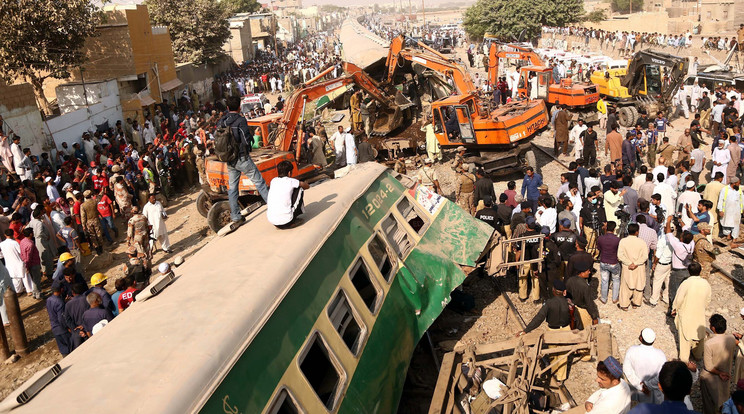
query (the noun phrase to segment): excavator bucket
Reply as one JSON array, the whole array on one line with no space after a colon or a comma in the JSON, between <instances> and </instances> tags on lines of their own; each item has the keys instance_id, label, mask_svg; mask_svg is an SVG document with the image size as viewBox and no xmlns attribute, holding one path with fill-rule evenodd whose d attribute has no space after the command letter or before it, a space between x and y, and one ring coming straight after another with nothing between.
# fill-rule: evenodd
<instances>
[{"instance_id":1,"label":"excavator bucket","mask_svg":"<svg viewBox=\"0 0 744 414\"><path fill-rule=\"evenodd\" d=\"M404 114L408 109L415 105L399 91L395 94L394 105L388 108L382 107L378 109L372 129L371 136L386 136L397 129L402 126L405 118Z\"/></svg>"}]
</instances>

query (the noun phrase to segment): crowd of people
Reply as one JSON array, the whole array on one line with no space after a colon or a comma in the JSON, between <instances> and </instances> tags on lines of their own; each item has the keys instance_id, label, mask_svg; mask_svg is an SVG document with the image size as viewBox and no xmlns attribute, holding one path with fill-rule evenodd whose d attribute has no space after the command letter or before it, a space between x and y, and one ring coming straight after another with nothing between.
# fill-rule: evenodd
<instances>
[{"instance_id":1,"label":"crowd of people","mask_svg":"<svg viewBox=\"0 0 744 414\"><path fill-rule=\"evenodd\" d=\"M339 62L341 51L341 44L335 35L321 32L285 46L279 46L279 53L275 53L270 49L258 50L252 60L244 62L235 69L227 73L217 76L213 85L213 94L217 100L222 97L237 96L241 97L248 94L288 92L313 78L323 69ZM333 77L339 76L341 72L336 72Z\"/></svg>"},{"instance_id":2,"label":"crowd of people","mask_svg":"<svg viewBox=\"0 0 744 414\"><path fill-rule=\"evenodd\" d=\"M9 323L2 297L6 289L27 294L37 300L45 299L53 333L62 356L67 355L108 321L129 306L137 295L150 281L153 256L156 246L166 253L173 252L168 233L164 204L181 194L188 193L207 181L204 167L206 157L215 153L214 144L217 131L233 113L242 121L284 110L282 95L315 76L322 70L337 63L340 45L333 35L319 33L282 47L277 53L270 50L259 51L255 59L217 77L213 84L214 101L200 102L198 95L185 92L174 104L165 100L153 109L145 109L141 120L128 118L107 129L87 132L77 139L61 143L53 151L36 154L21 145L22 138L5 125L0 128L0 209L0 231L4 240L0 244L0 315L5 326ZM86 274L82 257L114 249L119 243L126 243L128 259L123 267L124 276L114 281L116 292L110 295L105 287L109 278L102 273ZM240 107L241 97L252 93L274 93L280 95L272 104L268 99L246 108ZM244 130L256 145L263 145L260 128ZM160 273L168 273L168 263L161 263ZM42 283L48 283L52 290L42 289ZM309 150L312 138L303 142Z\"/></svg>"},{"instance_id":3,"label":"crowd of people","mask_svg":"<svg viewBox=\"0 0 744 414\"><path fill-rule=\"evenodd\" d=\"M531 264L521 265L516 273L519 299L541 305L540 311L523 332L530 332L546 321L550 330L585 328L597 323L601 317L590 282L598 267L599 302L611 301L622 311L633 312L645 307L664 306L667 316L674 322L679 341L679 352L669 358L678 358L701 383L704 413L718 413L729 397L729 373L736 351L734 337L726 332L726 321L719 315L704 319L712 291L706 279L721 248L741 246L740 222L744 211L744 195L740 186L743 147L740 93L731 87L697 91L691 107L692 120L679 119L686 127L675 129L663 114L641 114L634 128L621 132L615 111L611 107L600 125L572 124L561 106L553 115L556 154L574 158L560 178L561 186L552 192L535 169L529 166L519 189L514 181L507 183L507 190L497 196L488 174L463 164L464 146L452 161L457 173L455 193L458 204L495 228L505 238L525 237L524 251L517 242L512 253L517 261L543 258L542 266ZM630 409L630 395L640 402L662 403L665 393L658 386L666 357L660 350L651 350L655 334L644 331L640 339L644 352L630 351L624 361L626 378L632 383L623 385L627 399L611 399L616 406L601 413L623 413ZM419 182L436 190L440 186L430 159L419 174ZM607 138L601 143L595 128L605 128ZM596 153L603 152L608 162L601 167ZM558 380L565 379L565 370L558 369L553 372ZM705 145L710 147L710 156L706 156ZM607 376L604 366L597 369ZM705 335L706 327L714 333Z\"/></svg>"},{"instance_id":4,"label":"crowd of people","mask_svg":"<svg viewBox=\"0 0 744 414\"><path fill-rule=\"evenodd\" d=\"M543 37L554 38L559 35L583 41L587 47L591 40L596 40L601 50L619 51L620 55L628 55L645 48L652 48L664 50L674 50L678 53L683 49L692 47L696 42L691 31L679 34L664 34L656 32L618 31L609 31L588 27L575 26L561 27L554 27L544 26L542 29ZM716 36L700 36L697 46L711 50L729 50L739 45L744 35L744 25L741 25L736 37ZM553 45L557 48L561 45Z\"/></svg>"}]
</instances>

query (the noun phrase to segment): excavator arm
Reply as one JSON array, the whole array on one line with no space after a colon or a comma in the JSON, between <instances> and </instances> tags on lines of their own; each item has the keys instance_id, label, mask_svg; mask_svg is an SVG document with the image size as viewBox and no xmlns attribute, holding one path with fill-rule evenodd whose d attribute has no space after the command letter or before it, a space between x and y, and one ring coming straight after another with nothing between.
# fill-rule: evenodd
<instances>
[{"instance_id":1,"label":"excavator arm","mask_svg":"<svg viewBox=\"0 0 744 414\"><path fill-rule=\"evenodd\" d=\"M465 69L456 62L439 53L419 41L419 45L426 51L422 52L403 48L406 39L401 35L393 39L390 46L388 56L386 63L387 68L386 83L392 84L393 78L400 59L419 64L427 68L452 78L457 89L460 94L476 93L477 89L470 76Z\"/></svg>"},{"instance_id":2,"label":"excavator arm","mask_svg":"<svg viewBox=\"0 0 744 414\"><path fill-rule=\"evenodd\" d=\"M687 59L685 58L650 50L644 50L636 53L627 68L626 75L621 79L621 84L628 89L628 93L632 96L638 95L639 91L644 89L647 82L645 70L649 65L667 68L670 70L669 77L670 80L668 84L662 86L660 100L664 105L668 107L674 94L675 94L687 73L689 64Z\"/></svg>"},{"instance_id":3,"label":"excavator arm","mask_svg":"<svg viewBox=\"0 0 744 414\"><path fill-rule=\"evenodd\" d=\"M499 58L529 61L531 66L544 66L542 59L532 50L519 46L510 44L505 46L513 50L502 50L499 44L493 42L489 49L489 62L488 77L492 85L495 85L498 81Z\"/></svg>"},{"instance_id":4,"label":"excavator arm","mask_svg":"<svg viewBox=\"0 0 744 414\"><path fill-rule=\"evenodd\" d=\"M304 115L306 104L328 94L345 86L355 83L354 77L347 75L338 78L311 84L296 91L288 98L285 105L286 111L279 121L280 124L274 144L277 149L281 151L289 151L294 137L298 130L298 123Z\"/></svg>"}]
</instances>

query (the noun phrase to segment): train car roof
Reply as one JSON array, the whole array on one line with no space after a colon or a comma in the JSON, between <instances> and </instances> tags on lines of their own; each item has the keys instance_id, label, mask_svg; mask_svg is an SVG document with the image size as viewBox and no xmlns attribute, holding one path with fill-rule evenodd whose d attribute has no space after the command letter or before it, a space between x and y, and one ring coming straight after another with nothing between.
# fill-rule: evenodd
<instances>
[{"instance_id":1,"label":"train car roof","mask_svg":"<svg viewBox=\"0 0 744 414\"><path fill-rule=\"evenodd\" d=\"M306 192L304 223L298 227L286 230L277 229L265 219L265 206L243 226L228 236L215 238L175 270L176 280L158 295L144 302L137 302L59 363L64 372L26 404L18 406L15 399L40 373L9 395L0 405L0 412L74 412L78 409L119 413L145 412L160 413L185 413L200 409L245 348L249 345L328 237L337 227L352 205L387 169L378 163L365 163L357 166L345 177L317 185Z\"/></svg>"}]
</instances>

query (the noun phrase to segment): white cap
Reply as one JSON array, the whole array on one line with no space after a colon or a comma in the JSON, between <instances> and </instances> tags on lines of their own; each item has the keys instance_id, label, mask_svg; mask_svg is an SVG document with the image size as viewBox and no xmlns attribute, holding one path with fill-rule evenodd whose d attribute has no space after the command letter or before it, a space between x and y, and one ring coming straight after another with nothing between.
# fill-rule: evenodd
<instances>
[{"instance_id":1,"label":"white cap","mask_svg":"<svg viewBox=\"0 0 744 414\"><path fill-rule=\"evenodd\" d=\"M430 158L425 158L424 163L427 164L432 164L433 162L434 161Z\"/></svg>"},{"instance_id":2,"label":"white cap","mask_svg":"<svg viewBox=\"0 0 744 414\"><path fill-rule=\"evenodd\" d=\"M51 177L46 177L45 180L45 182L49 182L53 180L52 179Z\"/></svg>"},{"instance_id":3,"label":"white cap","mask_svg":"<svg viewBox=\"0 0 744 414\"><path fill-rule=\"evenodd\" d=\"M686 188L694 188L695 185L694 181L687 181L686 184Z\"/></svg>"},{"instance_id":4,"label":"white cap","mask_svg":"<svg viewBox=\"0 0 744 414\"><path fill-rule=\"evenodd\" d=\"M655 333L652 329L648 328L644 328L641 333L641 337L645 343L649 344L653 344L656 338L656 334Z\"/></svg>"},{"instance_id":5,"label":"white cap","mask_svg":"<svg viewBox=\"0 0 744 414\"><path fill-rule=\"evenodd\" d=\"M170 265L166 262L162 262L158 267L158 269L161 274L165 274L169 272L170 270Z\"/></svg>"},{"instance_id":6,"label":"white cap","mask_svg":"<svg viewBox=\"0 0 744 414\"><path fill-rule=\"evenodd\" d=\"M347 133L349 133L351 131L351 127L347 127L345 131Z\"/></svg>"},{"instance_id":7,"label":"white cap","mask_svg":"<svg viewBox=\"0 0 744 414\"><path fill-rule=\"evenodd\" d=\"M3 213L7 213L11 210L7 207L3 207ZM744 312L744 309L743 310Z\"/></svg>"},{"instance_id":8,"label":"white cap","mask_svg":"<svg viewBox=\"0 0 744 414\"><path fill-rule=\"evenodd\" d=\"M72 187L72 184L68 182L69 183L64 184L63 189L67 189Z\"/></svg>"},{"instance_id":9,"label":"white cap","mask_svg":"<svg viewBox=\"0 0 744 414\"><path fill-rule=\"evenodd\" d=\"M35 210L36 208L36 206L37 208L39 204L35 202L30 205L31 210Z\"/></svg>"},{"instance_id":10,"label":"white cap","mask_svg":"<svg viewBox=\"0 0 744 414\"><path fill-rule=\"evenodd\" d=\"M98 332L109 323L105 318L94 325L91 331L91 334L95 335Z\"/></svg>"},{"instance_id":11,"label":"white cap","mask_svg":"<svg viewBox=\"0 0 744 414\"><path fill-rule=\"evenodd\" d=\"M73 192L74 195L80 194L80 191L76 190L74 191Z\"/></svg>"}]
</instances>

